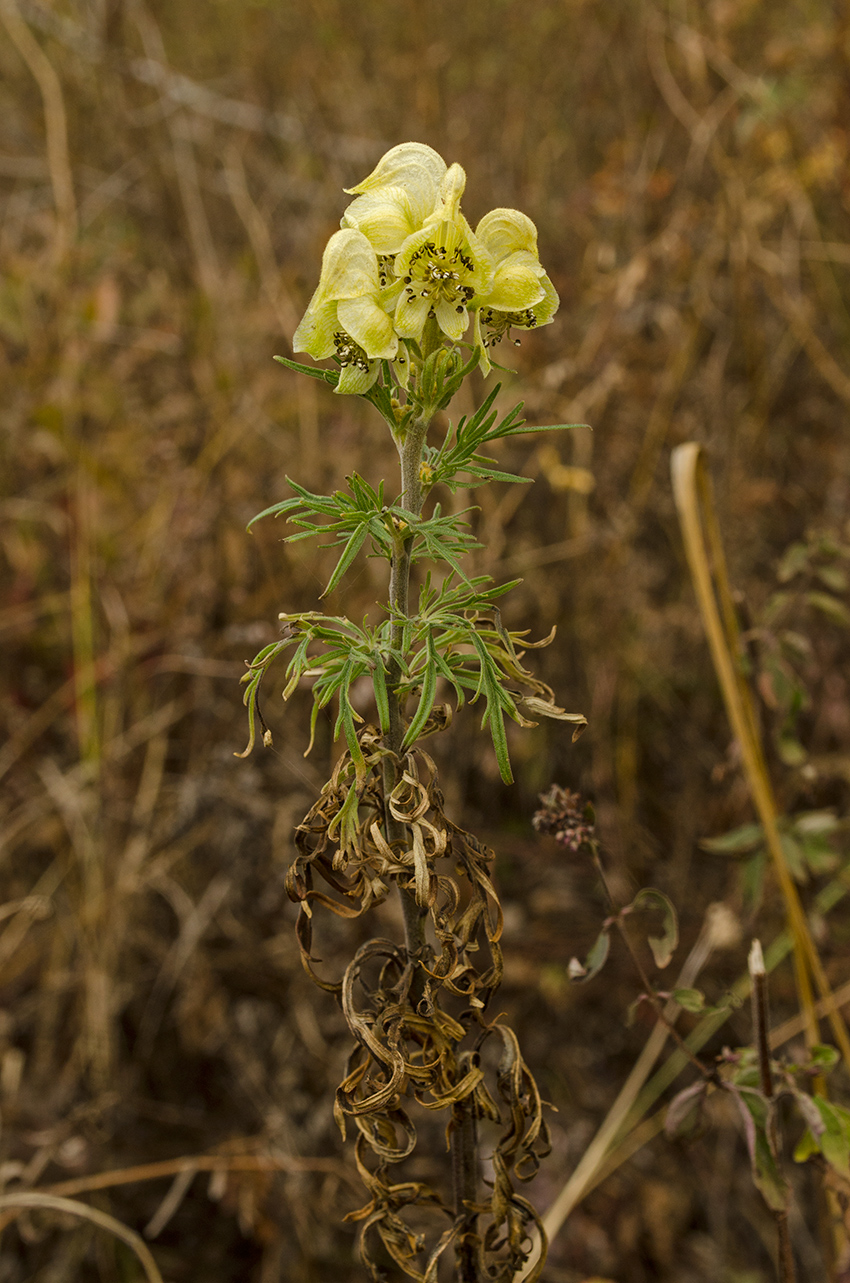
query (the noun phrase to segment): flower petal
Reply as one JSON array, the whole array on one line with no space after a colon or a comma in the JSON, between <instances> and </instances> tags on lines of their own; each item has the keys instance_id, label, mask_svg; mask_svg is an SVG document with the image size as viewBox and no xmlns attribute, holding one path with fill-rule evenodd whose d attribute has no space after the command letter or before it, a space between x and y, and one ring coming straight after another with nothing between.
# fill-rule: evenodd
<instances>
[{"instance_id":1,"label":"flower petal","mask_svg":"<svg viewBox=\"0 0 850 1283\"><path fill-rule=\"evenodd\" d=\"M514 252L524 250L537 257L537 230L531 219L519 210L499 208L491 211L482 218L476 228L476 234L498 263Z\"/></svg>"},{"instance_id":2,"label":"flower petal","mask_svg":"<svg viewBox=\"0 0 850 1283\"><path fill-rule=\"evenodd\" d=\"M467 223L467 233L464 245L464 252L471 257L473 265L468 282L477 294L485 294L491 289L495 273L495 263L487 248L469 228Z\"/></svg>"},{"instance_id":3,"label":"flower petal","mask_svg":"<svg viewBox=\"0 0 850 1283\"><path fill-rule=\"evenodd\" d=\"M408 236L420 227L422 221L407 192L402 187L382 187L376 191L359 196L345 210L341 223L342 228L355 228L365 235L375 252L379 254L396 254Z\"/></svg>"},{"instance_id":4,"label":"flower petal","mask_svg":"<svg viewBox=\"0 0 850 1283\"><path fill-rule=\"evenodd\" d=\"M460 201L465 189L467 178L464 169L458 163L453 163L446 172L441 182L439 191L440 201L438 216L444 219L457 219L460 215Z\"/></svg>"},{"instance_id":5,"label":"flower petal","mask_svg":"<svg viewBox=\"0 0 850 1283\"><path fill-rule=\"evenodd\" d=\"M473 348L478 348L480 354L479 359L479 368L483 376L487 377L491 371L492 365L489 356L488 349L483 337L481 323L481 315L479 311L475 311L473 315L473 329L472 342Z\"/></svg>"},{"instance_id":6,"label":"flower petal","mask_svg":"<svg viewBox=\"0 0 850 1283\"><path fill-rule=\"evenodd\" d=\"M361 394L367 391L373 386L377 379L379 371L379 365L378 361L372 361L366 370L355 364L349 364L342 367L338 383L334 391L339 394Z\"/></svg>"},{"instance_id":7,"label":"flower petal","mask_svg":"<svg viewBox=\"0 0 850 1283\"><path fill-rule=\"evenodd\" d=\"M396 278L393 283L384 287L381 291L378 298L380 305L386 312L390 313L394 312L399 297L404 288L404 283L402 279Z\"/></svg>"},{"instance_id":8,"label":"flower petal","mask_svg":"<svg viewBox=\"0 0 850 1283\"><path fill-rule=\"evenodd\" d=\"M396 308L394 320L396 332L400 337L413 339L420 343L422 334L431 306L431 299L417 292L410 294L406 292L400 298Z\"/></svg>"},{"instance_id":9,"label":"flower petal","mask_svg":"<svg viewBox=\"0 0 850 1283\"><path fill-rule=\"evenodd\" d=\"M294 352L305 352L317 359L323 359L331 355L334 350L334 334L337 329L337 304L333 301L317 304L317 289L293 337L292 344Z\"/></svg>"},{"instance_id":10,"label":"flower petal","mask_svg":"<svg viewBox=\"0 0 850 1283\"><path fill-rule=\"evenodd\" d=\"M542 279L545 274L536 256L526 251L518 251L510 255L497 265L492 287L481 305L508 311L522 310L538 303L545 297Z\"/></svg>"},{"instance_id":11,"label":"flower petal","mask_svg":"<svg viewBox=\"0 0 850 1283\"><path fill-rule=\"evenodd\" d=\"M323 302L378 294L379 286L377 255L364 234L353 228L345 228L332 235L324 251L319 285L314 298L320 297Z\"/></svg>"},{"instance_id":12,"label":"flower petal","mask_svg":"<svg viewBox=\"0 0 850 1283\"><path fill-rule=\"evenodd\" d=\"M417 217L420 222L433 210L437 200L439 185L448 167L438 153L428 146L420 143L408 142L396 146L386 153L369 176L356 186L348 190L349 194L359 195L387 187L402 187L407 193Z\"/></svg>"},{"instance_id":13,"label":"flower petal","mask_svg":"<svg viewBox=\"0 0 850 1283\"><path fill-rule=\"evenodd\" d=\"M532 308L538 327L551 323L560 305L560 299L548 275L544 275L541 281L544 291L544 298Z\"/></svg>"},{"instance_id":14,"label":"flower petal","mask_svg":"<svg viewBox=\"0 0 850 1283\"><path fill-rule=\"evenodd\" d=\"M466 306L457 305L441 298L436 303L434 308L436 319L442 331L450 339L455 342L459 341L468 326L469 318Z\"/></svg>"},{"instance_id":15,"label":"flower petal","mask_svg":"<svg viewBox=\"0 0 850 1283\"><path fill-rule=\"evenodd\" d=\"M396 377L401 388L407 389L409 382L411 366L410 356L407 348L405 344L400 342L397 355L393 363L393 369Z\"/></svg>"},{"instance_id":16,"label":"flower petal","mask_svg":"<svg viewBox=\"0 0 850 1283\"><path fill-rule=\"evenodd\" d=\"M342 300L336 305L340 325L364 351L369 358L391 359L395 356L398 348L398 339L394 330L392 320L373 298L363 297L355 299Z\"/></svg>"}]
</instances>

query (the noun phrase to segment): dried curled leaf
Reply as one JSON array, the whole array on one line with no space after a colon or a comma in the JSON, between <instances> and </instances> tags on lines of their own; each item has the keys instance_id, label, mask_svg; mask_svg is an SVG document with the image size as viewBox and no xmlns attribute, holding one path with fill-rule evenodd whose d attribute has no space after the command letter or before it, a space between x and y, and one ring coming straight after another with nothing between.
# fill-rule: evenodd
<instances>
[{"instance_id":1,"label":"dried curled leaf","mask_svg":"<svg viewBox=\"0 0 850 1283\"><path fill-rule=\"evenodd\" d=\"M385 1252L408 1279L436 1283L439 1261L451 1245L475 1257L480 1278L508 1283L528 1258L533 1227L543 1232L532 1206L514 1192L513 1181L530 1179L550 1145L537 1086L521 1055L515 1034L504 1023L487 1023L483 1013L502 976L502 911L489 872L494 853L446 817L434 762L421 748L392 759L396 783L385 797L384 768L388 757L379 729L365 725L357 733L360 767L346 751L328 784L295 833L296 856L286 876L287 893L300 907L296 930L304 966L319 986L337 993L355 1044L336 1094L334 1114L342 1133L356 1127L356 1161L370 1201L347 1218L362 1223L362 1257L373 1279L381 1278ZM439 1192L423 1181L391 1180L390 1169L413 1154L417 1132L407 1108L410 1101L430 1112L452 1110L450 1129L461 1119L486 1119L500 1127L492 1157L492 1184L484 1199L456 1217ZM393 942L376 938L361 945L339 982L318 976L311 953L314 910L325 909L340 917L357 917L384 898L395 882L430 919L436 945L413 957ZM406 1224L405 1211L411 1208L430 1210L451 1222L428 1253L424 1237ZM493 1083L489 1086L481 1050L494 1038L501 1049ZM404 837L386 838L385 809ZM317 874L329 888L330 894L313 886ZM452 1002L460 1009L457 1017L444 1008ZM529 1278L540 1277L541 1257Z\"/></svg>"}]
</instances>

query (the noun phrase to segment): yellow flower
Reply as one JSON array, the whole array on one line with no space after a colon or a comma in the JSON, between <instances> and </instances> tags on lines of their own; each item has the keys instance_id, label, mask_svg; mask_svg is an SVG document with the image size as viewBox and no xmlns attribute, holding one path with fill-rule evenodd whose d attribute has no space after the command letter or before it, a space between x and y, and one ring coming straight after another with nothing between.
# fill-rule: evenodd
<instances>
[{"instance_id":1,"label":"yellow flower","mask_svg":"<svg viewBox=\"0 0 850 1283\"><path fill-rule=\"evenodd\" d=\"M319 360L334 355L341 366L339 382L335 390L339 393L362 393L369 390L377 379L380 359L395 359L398 349L398 338L385 305L388 301L380 280L378 259L367 238L354 228L336 232L330 239L324 253L319 284L293 337L293 351L307 353Z\"/></svg>"},{"instance_id":2,"label":"yellow flower","mask_svg":"<svg viewBox=\"0 0 850 1283\"><path fill-rule=\"evenodd\" d=\"M494 265L490 253L474 233L460 212L460 199L465 188L466 176L461 166L454 164L446 172L441 182L438 207L425 221L421 229L408 236L396 256L394 270L403 285L395 310L395 329L400 336L421 343L426 320L433 316L445 336L455 343L461 338L469 323L468 306L475 296L487 297L493 281Z\"/></svg>"},{"instance_id":3,"label":"yellow flower","mask_svg":"<svg viewBox=\"0 0 850 1283\"><path fill-rule=\"evenodd\" d=\"M509 209L496 209L484 216L476 227L476 235L493 258L495 271L489 293L476 297L475 342L481 349L482 355L480 366L485 376L491 368L488 352L511 328L529 329L550 323L559 305L558 295L540 263L537 248L537 233L534 223L520 211Z\"/></svg>"},{"instance_id":4,"label":"yellow flower","mask_svg":"<svg viewBox=\"0 0 850 1283\"><path fill-rule=\"evenodd\" d=\"M421 228L426 218L432 214L438 201L441 181L446 173L446 163L438 153L426 145L412 142L398 145L384 155L372 173L348 192L358 197L345 210L341 222L342 228L353 227L365 234L379 256L395 255L409 236Z\"/></svg>"}]
</instances>

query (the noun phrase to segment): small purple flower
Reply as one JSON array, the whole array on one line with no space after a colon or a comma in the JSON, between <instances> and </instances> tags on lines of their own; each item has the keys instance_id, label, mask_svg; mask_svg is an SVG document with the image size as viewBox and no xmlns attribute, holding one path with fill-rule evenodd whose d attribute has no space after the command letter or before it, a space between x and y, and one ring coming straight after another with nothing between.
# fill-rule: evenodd
<instances>
[{"instance_id":1,"label":"small purple flower","mask_svg":"<svg viewBox=\"0 0 850 1283\"><path fill-rule=\"evenodd\" d=\"M568 850L577 854L583 846L588 845L594 840L595 828L593 808L589 803L585 803L579 794L553 784L546 793L540 795L541 807L534 815L532 823L535 830L552 836Z\"/></svg>"}]
</instances>

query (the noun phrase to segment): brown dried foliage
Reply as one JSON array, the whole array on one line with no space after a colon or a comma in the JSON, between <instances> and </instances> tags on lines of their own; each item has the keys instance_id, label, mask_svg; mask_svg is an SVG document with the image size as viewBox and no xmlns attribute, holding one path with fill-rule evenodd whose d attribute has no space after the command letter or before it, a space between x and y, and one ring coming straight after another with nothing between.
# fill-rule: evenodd
<instances>
[{"instance_id":1,"label":"brown dried foliage","mask_svg":"<svg viewBox=\"0 0 850 1283\"><path fill-rule=\"evenodd\" d=\"M486 1019L487 1006L502 977L502 909L489 872L495 854L446 817L434 762L421 748L407 753L396 765L397 785L385 800L383 763L388 753L376 728L367 726L358 734L366 769L359 780L349 752L343 755L315 805L295 831L298 854L287 875L287 893L300 907L297 929L304 968L319 987L339 994L346 1022L357 1043L336 1093L335 1116L344 1137L349 1117L358 1128L356 1162L372 1199L346 1219L364 1222L361 1253L374 1278L381 1278L367 1231L376 1231L388 1254L410 1278L433 1283L444 1251L461 1235L480 1278L509 1281L527 1258L530 1225L543 1231L533 1207L513 1191L511 1174L528 1181L551 1148L537 1085L522 1058L515 1033L504 1024ZM425 1110L451 1110L448 1137L469 1120L488 1120L500 1128L492 1155L492 1191L487 1201L452 1209L427 1181L393 1181L389 1166L413 1155L418 1135L404 1098L411 1097ZM319 906L343 918L358 917L395 889L410 896L430 921L439 953L427 945L422 956L413 956L390 940L372 939L361 945L337 983L317 975L312 954L314 914ZM436 1207L452 1220L422 1269L416 1263L426 1244L398 1213L412 1207ZM480 1052L490 1037L502 1044L495 1078L501 1109L487 1086ZM406 836L389 844L381 831L387 807ZM449 710L439 710L424 729L424 736L446 726ZM446 998L460 999L466 1006L456 1019L445 1009ZM314 870L343 900L313 888ZM365 1159L367 1147L377 1161L371 1168ZM468 1156L477 1170L478 1153Z\"/></svg>"}]
</instances>

